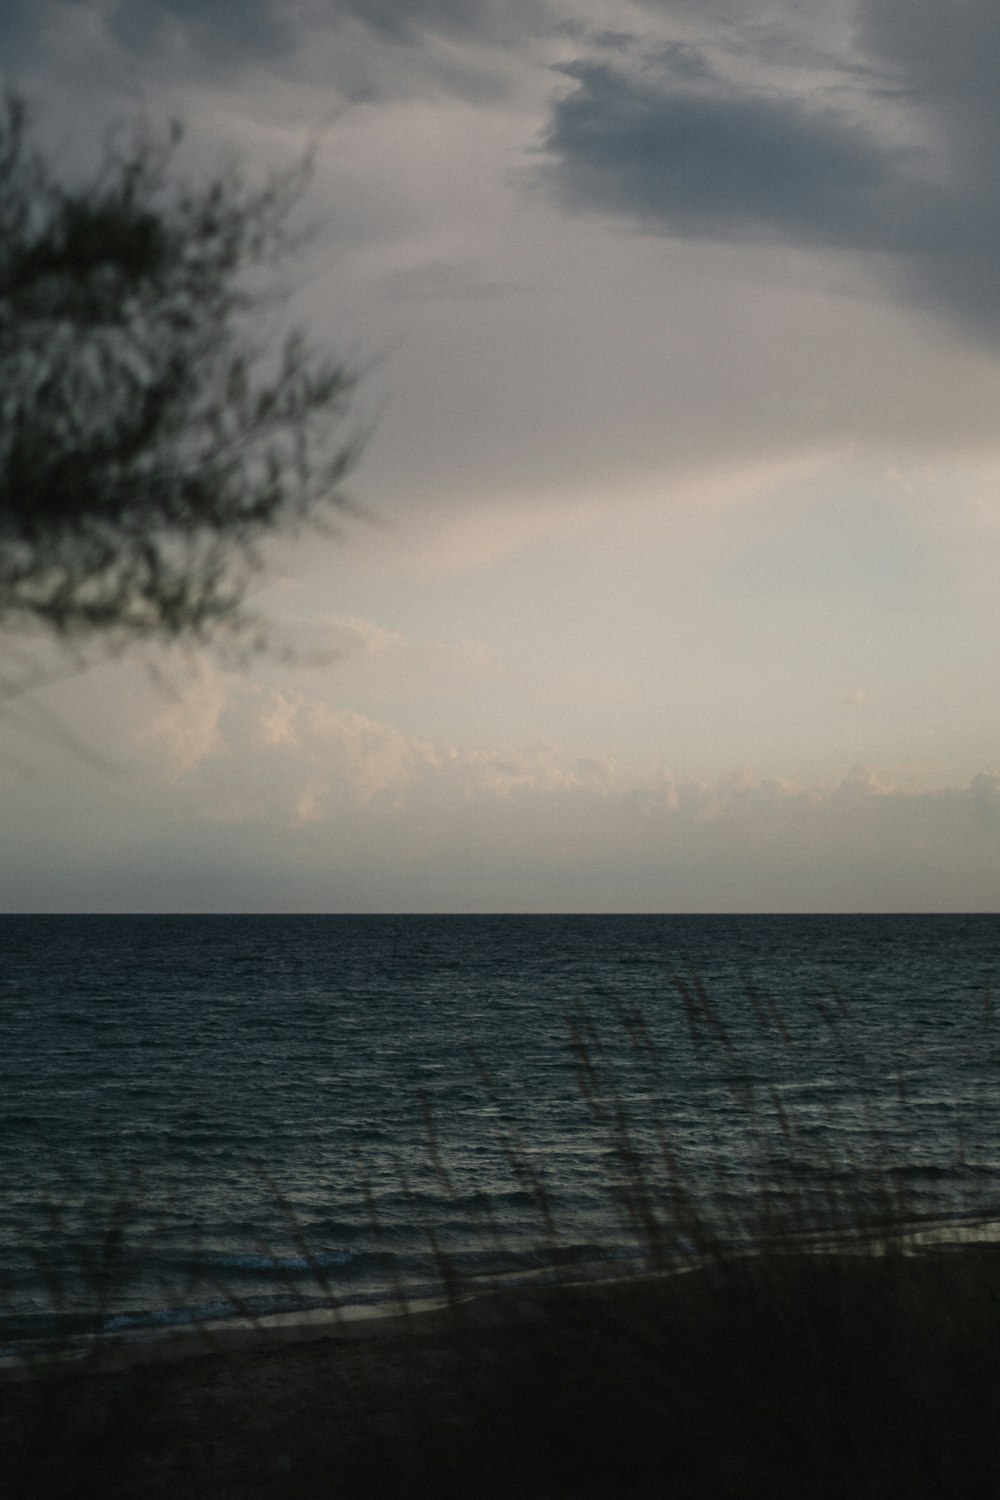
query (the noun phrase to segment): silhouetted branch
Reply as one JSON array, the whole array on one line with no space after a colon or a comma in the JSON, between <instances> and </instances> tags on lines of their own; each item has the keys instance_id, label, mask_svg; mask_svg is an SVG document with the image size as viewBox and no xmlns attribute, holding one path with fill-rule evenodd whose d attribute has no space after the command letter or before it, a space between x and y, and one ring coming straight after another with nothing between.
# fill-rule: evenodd
<instances>
[{"instance_id":1,"label":"silhouetted branch","mask_svg":"<svg viewBox=\"0 0 1000 1500\"><path fill-rule=\"evenodd\" d=\"M258 543L270 533L320 523L334 512L358 512L339 487L357 457L358 442L342 435L355 376L293 329L277 355L255 345L250 324L267 294L249 290L248 271L278 264L290 246L288 219L308 176L309 159L254 190L232 170L192 187L175 170L180 127L159 142L139 135L123 147L109 141L97 174L80 187L58 183L30 141L25 104L9 95L0 110L0 628L41 631L65 644L88 640L116 649L149 639L205 642L222 631L247 633L253 623L243 607L250 576L259 565Z\"/></svg>"}]
</instances>

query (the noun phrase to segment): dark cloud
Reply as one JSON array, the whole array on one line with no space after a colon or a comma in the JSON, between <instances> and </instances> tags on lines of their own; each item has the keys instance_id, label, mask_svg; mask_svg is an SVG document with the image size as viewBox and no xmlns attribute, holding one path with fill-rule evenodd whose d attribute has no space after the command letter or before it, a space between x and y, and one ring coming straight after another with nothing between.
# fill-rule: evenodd
<instances>
[{"instance_id":1,"label":"dark cloud","mask_svg":"<svg viewBox=\"0 0 1000 1500\"><path fill-rule=\"evenodd\" d=\"M859 43L864 49L900 75L926 104L942 108L954 123L971 118L979 129L990 122L994 130L1000 129L1000 9L995 0L965 0L945 6L932 0L862 0L857 13Z\"/></svg>"},{"instance_id":2,"label":"dark cloud","mask_svg":"<svg viewBox=\"0 0 1000 1500\"><path fill-rule=\"evenodd\" d=\"M842 72L855 78L851 110L830 108L829 85L789 69L787 90L726 82L704 51L686 44L650 49L638 57L580 61L564 69L577 88L555 101L544 143L551 159L544 175L564 205L621 216L650 232L731 242L771 242L878 253L890 257L894 288L903 297L961 322L992 342L1000 335L1000 149L1000 9L995 0L972 0L958 7L938 7L929 0L864 0L857 14L856 51L842 59ZM900 109L905 106L908 135L922 146L899 147ZM884 108L888 78L897 112L891 121Z\"/></svg>"},{"instance_id":3,"label":"dark cloud","mask_svg":"<svg viewBox=\"0 0 1000 1500\"><path fill-rule=\"evenodd\" d=\"M42 7L34 0L7 0L0 13L0 33L7 42L17 43L37 34L42 20Z\"/></svg>"},{"instance_id":4,"label":"dark cloud","mask_svg":"<svg viewBox=\"0 0 1000 1500\"><path fill-rule=\"evenodd\" d=\"M108 14L107 25L112 36L130 52L138 54L156 53L165 39L178 38L193 52L206 61L224 64L249 55L274 57L288 52L295 43L296 30L287 7L276 0L242 0L239 5L226 4L226 0L118 0Z\"/></svg>"},{"instance_id":5,"label":"dark cloud","mask_svg":"<svg viewBox=\"0 0 1000 1500\"><path fill-rule=\"evenodd\" d=\"M3 0L0 8L0 67L9 74L22 65L32 65L37 61L43 49L44 37L49 26L56 24L73 7L73 0Z\"/></svg>"},{"instance_id":6,"label":"dark cloud","mask_svg":"<svg viewBox=\"0 0 1000 1500\"><path fill-rule=\"evenodd\" d=\"M831 52L827 34L836 30L838 13L842 11L845 0L635 0L656 21L670 25L696 26L727 54L758 59L770 65L842 67L845 61Z\"/></svg>"},{"instance_id":7,"label":"dark cloud","mask_svg":"<svg viewBox=\"0 0 1000 1500\"><path fill-rule=\"evenodd\" d=\"M614 51L620 51L625 50L632 46L637 40L636 36L632 33L619 30L605 29L594 34L590 39L593 45L599 48Z\"/></svg>"},{"instance_id":8,"label":"dark cloud","mask_svg":"<svg viewBox=\"0 0 1000 1500\"><path fill-rule=\"evenodd\" d=\"M238 0L59 0L0 0L0 42L7 67L33 63L43 55L48 34L61 26L69 13L92 12L91 36L102 35L129 58L165 59L199 74L228 72L251 61L276 62L316 39L350 39L349 54L367 46L368 55L356 64L366 76L375 69L379 47L390 50L430 48L439 40L505 48L547 28L551 19L548 0Z\"/></svg>"},{"instance_id":9,"label":"dark cloud","mask_svg":"<svg viewBox=\"0 0 1000 1500\"><path fill-rule=\"evenodd\" d=\"M428 34L499 41L511 41L539 28L547 17L548 6L540 0L337 0L334 10L353 16L372 30L394 40L413 42Z\"/></svg>"},{"instance_id":10,"label":"dark cloud","mask_svg":"<svg viewBox=\"0 0 1000 1500\"><path fill-rule=\"evenodd\" d=\"M579 63L565 69L579 87L556 103L545 145L556 161L549 178L568 202L629 216L649 228L678 235L739 241L779 239L799 243L891 251L942 232L905 186L900 153L884 147L869 129L834 111L811 109L797 99L730 90L692 91L675 86L674 57L667 55L665 77L636 76L604 63Z\"/></svg>"},{"instance_id":11,"label":"dark cloud","mask_svg":"<svg viewBox=\"0 0 1000 1500\"><path fill-rule=\"evenodd\" d=\"M1000 306L996 291L1000 274L1000 9L995 0L965 0L945 7L928 0L861 0L857 13L859 45L901 83L938 154L940 179L948 183L954 208L947 252L922 260L914 270L918 290L963 323L995 340L1000 333Z\"/></svg>"},{"instance_id":12,"label":"dark cloud","mask_svg":"<svg viewBox=\"0 0 1000 1500\"><path fill-rule=\"evenodd\" d=\"M44 60L46 45L64 31L70 21L92 12L92 39L102 35L131 56L154 57L168 48L197 59L202 67L228 67L251 56L275 57L288 51L294 43L302 8L275 0L242 0L237 6L224 0L2 0L0 7L0 37L5 65L12 70Z\"/></svg>"},{"instance_id":13,"label":"dark cloud","mask_svg":"<svg viewBox=\"0 0 1000 1500\"><path fill-rule=\"evenodd\" d=\"M680 80L703 82L717 76L703 49L692 44L674 41L661 48L656 55L657 61L665 71Z\"/></svg>"},{"instance_id":14,"label":"dark cloud","mask_svg":"<svg viewBox=\"0 0 1000 1500\"><path fill-rule=\"evenodd\" d=\"M221 63L246 55L279 56L316 28L329 29L351 19L369 31L374 39L398 45L417 45L429 36L503 42L539 28L548 13L543 0L324 0L241 0L238 5L229 0L113 0L102 8L109 32L132 53L153 52L166 34L176 37L200 56ZM86 5L94 0L75 0Z\"/></svg>"}]
</instances>

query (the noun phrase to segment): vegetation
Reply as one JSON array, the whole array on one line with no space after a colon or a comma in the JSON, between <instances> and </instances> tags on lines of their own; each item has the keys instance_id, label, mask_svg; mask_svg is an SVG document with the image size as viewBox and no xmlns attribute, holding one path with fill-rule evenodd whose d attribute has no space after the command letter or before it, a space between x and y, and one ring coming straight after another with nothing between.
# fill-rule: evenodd
<instances>
[{"instance_id":1,"label":"vegetation","mask_svg":"<svg viewBox=\"0 0 1000 1500\"><path fill-rule=\"evenodd\" d=\"M234 170L191 184L178 166L179 126L161 141L140 133L108 139L96 173L82 182L61 182L32 141L26 104L10 95L0 109L0 628L73 645L95 642L115 650L150 640L200 642L252 629L243 600L265 536L351 510L340 484L357 456L342 428L354 379L343 365L311 347L301 330L292 330L278 351L261 342L262 314L275 298L273 271L291 246L290 217L308 174L308 162L254 190Z\"/></svg>"},{"instance_id":2,"label":"vegetation","mask_svg":"<svg viewBox=\"0 0 1000 1500\"><path fill-rule=\"evenodd\" d=\"M739 1082L755 1218L727 1216L727 1194L690 1179L657 1121L640 1141L626 1094L608 1077L584 1022L573 1029L581 1090L609 1154L608 1194L619 1210L622 1238L641 1237L645 1255L632 1276L572 1285L534 1281L484 1294L437 1248L443 1303L434 1313L415 1313L400 1290L398 1315L360 1335L345 1321L331 1337L282 1345L267 1340L137 1368L87 1367L86 1379L54 1360L30 1381L3 1387L8 1495L281 1497L384 1496L584 1497L653 1496L692 1500L887 1497L996 1496L1000 1471L1000 1248L987 1242L927 1252L872 1115L871 1156L855 1162L858 1196L842 1174L820 1198L773 1179L773 1132L794 1150L809 1150L797 1120L775 1096L766 1107ZM561 1227L546 1183L508 1120L507 1149L512 1173L538 1199L543 1255L557 1256ZM699 986L679 986L697 1035L731 1060L732 1038ZM428 1120L429 1159L443 1184L450 1180L448 1162ZM650 1047L640 1014L619 1012L642 1058ZM659 1136L656 1160L642 1143Z\"/></svg>"}]
</instances>

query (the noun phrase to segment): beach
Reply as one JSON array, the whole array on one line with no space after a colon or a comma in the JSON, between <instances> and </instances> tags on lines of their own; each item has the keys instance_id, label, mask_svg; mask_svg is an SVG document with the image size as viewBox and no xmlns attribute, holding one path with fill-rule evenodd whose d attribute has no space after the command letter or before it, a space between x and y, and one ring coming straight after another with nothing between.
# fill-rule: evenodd
<instances>
[{"instance_id":1,"label":"beach","mask_svg":"<svg viewBox=\"0 0 1000 1500\"><path fill-rule=\"evenodd\" d=\"M526 1328L540 1325L544 1305L531 1296L516 1292L468 1299L460 1310L439 1303L359 1316L269 1320L268 1327L244 1325L191 1330L149 1343L105 1347L88 1356L40 1363L32 1373L10 1367L0 1385L0 1404L7 1454L24 1433L24 1411L41 1413L44 1433L15 1479L10 1494L66 1495L85 1491L97 1479L103 1495L164 1497L210 1494L222 1500L246 1496L420 1493L418 1454L446 1434L470 1428L469 1373L488 1370L512 1338L520 1343Z\"/></svg>"},{"instance_id":2,"label":"beach","mask_svg":"<svg viewBox=\"0 0 1000 1500\"><path fill-rule=\"evenodd\" d=\"M923 1497L995 1495L1000 1449L1000 1251L985 1241L919 1255L769 1254L720 1257L681 1275L630 1278L582 1286L524 1288L391 1317L215 1332L196 1354L191 1335L160 1346L154 1359L134 1348L89 1365L74 1362L0 1385L5 1441L5 1498L99 1494L107 1500L211 1495L216 1500L422 1495L520 1497L677 1495L691 1500L808 1495L850 1500L859 1495Z\"/></svg>"}]
</instances>

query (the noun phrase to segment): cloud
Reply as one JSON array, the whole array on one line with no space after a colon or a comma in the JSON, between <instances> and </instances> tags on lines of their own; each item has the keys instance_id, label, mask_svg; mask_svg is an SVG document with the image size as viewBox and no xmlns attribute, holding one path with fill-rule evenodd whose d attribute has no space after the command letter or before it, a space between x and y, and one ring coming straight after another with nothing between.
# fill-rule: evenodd
<instances>
[{"instance_id":1,"label":"cloud","mask_svg":"<svg viewBox=\"0 0 1000 1500\"><path fill-rule=\"evenodd\" d=\"M706 779L542 739L424 736L394 717L352 708L208 667L174 702L157 704L133 742L133 760L115 780L95 781L53 820L49 784L16 782L5 809L8 858L0 899L10 909L42 902L46 909L365 910L982 910L994 904L1000 833L1000 771L983 770L962 785L916 788L860 763L838 781L818 783L742 771Z\"/></svg>"},{"instance_id":2,"label":"cloud","mask_svg":"<svg viewBox=\"0 0 1000 1500\"><path fill-rule=\"evenodd\" d=\"M792 97L779 97L723 86L706 92L677 87L669 59L659 74L637 73L602 62L579 62L562 68L578 87L556 102L544 146L558 161L547 177L565 202L630 216L644 226L679 236L757 242L770 240L864 250L898 251L943 244L946 224L906 179L907 152L884 145L870 127L841 112Z\"/></svg>"},{"instance_id":3,"label":"cloud","mask_svg":"<svg viewBox=\"0 0 1000 1500\"><path fill-rule=\"evenodd\" d=\"M98 51L116 50L120 56L162 76L226 78L252 66L306 77L321 72L327 88L355 101L408 93L433 83L462 94L489 92L506 66L500 56L490 61L489 52L514 52L525 40L544 32L550 17L548 0L244 0L236 6L227 0L5 0L0 19L7 68L34 66L68 25L76 26Z\"/></svg>"},{"instance_id":4,"label":"cloud","mask_svg":"<svg viewBox=\"0 0 1000 1500\"><path fill-rule=\"evenodd\" d=\"M447 742L435 744L352 709L335 708L297 692L266 689L241 676L206 668L203 680L179 702L170 705L134 738L160 760L171 788L186 780L188 796L209 820L283 827L297 826L304 802L311 808L309 822L332 816L350 806L366 806L378 797L397 810L417 798L437 806L442 798L464 806L473 800L509 803L519 791L559 794L576 790L609 791L618 780L612 760L568 756L548 742L458 749Z\"/></svg>"},{"instance_id":5,"label":"cloud","mask_svg":"<svg viewBox=\"0 0 1000 1500\"><path fill-rule=\"evenodd\" d=\"M70 28L97 45L116 45L134 57L162 59L164 54L188 57L226 70L249 57L276 57L288 52L294 44L303 5L289 7L280 0L245 0L236 8L218 0L6 0L0 12L0 38L4 43L6 67L31 64L41 59L45 47L57 44L60 33Z\"/></svg>"},{"instance_id":6,"label":"cloud","mask_svg":"<svg viewBox=\"0 0 1000 1500\"><path fill-rule=\"evenodd\" d=\"M221 0L118 0L105 10L107 31L130 52L142 56L156 54L164 45L208 57L214 61L226 64L237 58L248 56L276 57L288 53L295 44L297 12L301 15L302 5L289 7L278 0L242 0L236 8Z\"/></svg>"},{"instance_id":7,"label":"cloud","mask_svg":"<svg viewBox=\"0 0 1000 1500\"><path fill-rule=\"evenodd\" d=\"M335 709L297 693L269 691L234 675L218 674L182 708L175 707L157 719L139 739L163 758L169 782L179 798L178 782L186 781L187 813L214 823L289 828L330 816L335 809L354 804L364 806L383 793L397 795L413 778L424 759L436 760L434 748L406 738L396 729L349 709Z\"/></svg>"},{"instance_id":8,"label":"cloud","mask_svg":"<svg viewBox=\"0 0 1000 1500\"><path fill-rule=\"evenodd\" d=\"M352 714L322 713L294 705L295 740L240 755L238 785L252 790L234 805L231 748L193 771L187 795L196 797L202 824L239 824L244 837L267 838L266 859L277 873L301 860L324 873L307 902L322 909L331 888L376 909L762 910L985 909L993 900L1000 817L1000 776L984 772L966 788L906 791L857 766L837 787L815 787L742 773L709 783L663 771L637 774L611 760L589 758L549 744L465 748L417 741L384 724Z\"/></svg>"},{"instance_id":9,"label":"cloud","mask_svg":"<svg viewBox=\"0 0 1000 1500\"><path fill-rule=\"evenodd\" d=\"M964 0L959 6L937 7L925 0L862 0L857 13L860 44L891 72L902 87L937 154L938 178L951 184L952 221L950 242L945 253L920 260L916 270L919 285L945 308L973 328L985 324L994 337L1000 324L996 295L997 276L1000 271L1000 9L990 0Z\"/></svg>"},{"instance_id":10,"label":"cloud","mask_svg":"<svg viewBox=\"0 0 1000 1500\"><path fill-rule=\"evenodd\" d=\"M535 816L588 820L599 806L630 829L639 849L683 827L762 825L812 826L841 846L852 819L859 827L877 817L938 820L943 809L958 816L966 833L1000 827L1000 773L982 772L965 789L918 790L895 784L864 763L855 764L838 784L809 786L788 778L759 778L748 768L709 782L658 767L640 770L610 756L584 754L548 740L462 745L415 736L390 723L287 690L268 689L236 674L210 673L183 701L162 713L140 739L163 757L173 787L183 779L189 797L215 797L221 788L242 787L246 821L269 826L293 826L295 809L304 795L331 820L347 807L381 803L397 817L432 809L442 818L476 821L476 808L502 805L524 817L527 846L538 846L529 826ZM866 695L856 692L846 701L862 703Z\"/></svg>"},{"instance_id":11,"label":"cloud","mask_svg":"<svg viewBox=\"0 0 1000 1500\"><path fill-rule=\"evenodd\" d=\"M173 692L171 702L135 734L135 742L141 747L152 746L165 763L170 779L190 775L206 758L224 751L224 742L220 727L220 720L230 701L231 691L225 676L210 670L201 673L195 685L182 694Z\"/></svg>"},{"instance_id":12,"label":"cloud","mask_svg":"<svg viewBox=\"0 0 1000 1500\"><path fill-rule=\"evenodd\" d=\"M105 10L107 28L131 53L150 54L167 39L194 51L208 49L218 62L235 55L275 57L287 53L304 34L322 24L334 29L352 20L359 23L378 40L415 48L426 35L497 38L509 34L517 7L463 0L337 0L325 5L306 0L289 5L286 0L245 0L237 7L225 0L117 0ZM528 11L521 9L522 24Z\"/></svg>"},{"instance_id":13,"label":"cloud","mask_svg":"<svg viewBox=\"0 0 1000 1500\"><path fill-rule=\"evenodd\" d=\"M315 622L314 628L328 635L330 653L335 661L353 657L384 657L403 652L408 644L406 636L401 632L388 629L357 615L331 615Z\"/></svg>"},{"instance_id":14,"label":"cloud","mask_svg":"<svg viewBox=\"0 0 1000 1500\"><path fill-rule=\"evenodd\" d=\"M424 303L437 300L461 303L489 302L505 299L517 291L517 285L484 277L473 260L466 258L450 260L433 259L412 267L388 272L381 278L381 285L393 301Z\"/></svg>"},{"instance_id":15,"label":"cloud","mask_svg":"<svg viewBox=\"0 0 1000 1500\"><path fill-rule=\"evenodd\" d=\"M525 34L541 29L546 23L551 10L545 0L340 0L338 8L361 21L373 31L394 40L412 44L428 33L439 35L509 43L523 38Z\"/></svg>"},{"instance_id":16,"label":"cloud","mask_svg":"<svg viewBox=\"0 0 1000 1500\"><path fill-rule=\"evenodd\" d=\"M1000 830L1000 773L979 773L973 778L970 789L973 805L983 827L989 830Z\"/></svg>"},{"instance_id":17,"label":"cloud","mask_svg":"<svg viewBox=\"0 0 1000 1500\"><path fill-rule=\"evenodd\" d=\"M285 633L290 642L293 658L319 666L336 665L338 687L357 693L410 697L417 693L433 695L439 691L452 691L457 683L474 681L494 674L498 667L490 647L484 642L466 638L450 641L413 638L358 615L330 614L299 621L284 621Z\"/></svg>"},{"instance_id":18,"label":"cloud","mask_svg":"<svg viewBox=\"0 0 1000 1500\"><path fill-rule=\"evenodd\" d=\"M1000 132L1000 88L997 81L1000 62L1000 11L992 0L962 0L961 5L939 6L931 0L861 0L856 15L857 33L862 49L895 71L900 81L909 87L919 102L939 109L954 129L963 121L971 124L977 133L984 129Z\"/></svg>"},{"instance_id":19,"label":"cloud","mask_svg":"<svg viewBox=\"0 0 1000 1500\"><path fill-rule=\"evenodd\" d=\"M983 0L952 10L921 0L866 0L857 11L852 43L824 70L774 62L769 73L719 65L734 39L720 26L713 48L648 43L639 53L578 58L561 69L576 85L554 101L543 144L550 158L541 175L563 206L625 218L650 233L728 243L773 244L865 254L899 299L942 313L993 341L1000 333L995 289L1000 265L1000 10Z\"/></svg>"},{"instance_id":20,"label":"cloud","mask_svg":"<svg viewBox=\"0 0 1000 1500\"><path fill-rule=\"evenodd\" d=\"M9 55L33 51L44 29L46 17L46 7L37 0L8 0L0 13L0 34ZM53 16L53 6L48 6L49 18Z\"/></svg>"}]
</instances>

